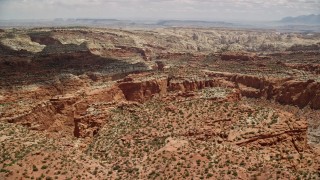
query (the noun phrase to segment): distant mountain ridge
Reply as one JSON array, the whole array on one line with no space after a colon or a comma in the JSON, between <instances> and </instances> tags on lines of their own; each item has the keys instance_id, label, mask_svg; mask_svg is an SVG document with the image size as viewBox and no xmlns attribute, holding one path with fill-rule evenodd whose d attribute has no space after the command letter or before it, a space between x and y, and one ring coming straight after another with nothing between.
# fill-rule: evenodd
<instances>
[{"instance_id":1,"label":"distant mountain ridge","mask_svg":"<svg viewBox=\"0 0 320 180\"><path fill-rule=\"evenodd\" d=\"M312 15L303 15L295 17L286 17L280 20L281 23L296 24L309 24L320 25L320 14L316 15L314 14L310 14Z\"/></svg>"},{"instance_id":2,"label":"distant mountain ridge","mask_svg":"<svg viewBox=\"0 0 320 180\"><path fill-rule=\"evenodd\" d=\"M161 20L157 22L157 25L166 26L202 26L215 27L224 26L224 27L228 26L232 26L235 24L222 21L209 21L191 20Z\"/></svg>"}]
</instances>

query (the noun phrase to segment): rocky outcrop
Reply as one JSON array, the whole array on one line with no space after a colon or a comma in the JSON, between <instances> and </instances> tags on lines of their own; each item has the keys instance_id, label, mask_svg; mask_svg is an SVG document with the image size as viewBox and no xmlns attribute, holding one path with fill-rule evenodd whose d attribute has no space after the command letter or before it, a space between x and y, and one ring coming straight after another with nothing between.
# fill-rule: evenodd
<instances>
[{"instance_id":1,"label":"rocky outcrop","mask_svg":"<svg viewBox=\"0 0 320 180\"><path fill-rule=\"evenodd\" d=\"M52 84L55 93L64 94L55 96L52 98L37 105L33 108L25 111L16 116L9 115L5 117L10 117L12 118L2 119L12 123L17 123L27 125L33 129L40 130L59 131L63 129L70 132L72 130L74 135L77 137L85 137L92 136L106 123L107 111L105 110L101 112L99 110L100 107L96 108L96 105L101 104L106 107L109 107L108 102L112 107L118 104L122 101L133 101L142 103L150 99L155 96L165 96L170 91L183 92L181 93L196 91L208 87L218 86L219 82L208 79L197 79L191 80L187 78L178 78L170 79L166 76L162 77L157 77L141 78L133 76L111 84L104 87L100 87L95 89L86 89L86 83L84 83L90 79L88 78L75 76L70 74L64 74L57 78ZM49 93L52 91L40 91L43 93ZM35 128L33 124L38 124ZM86 90L80 90L81 88Z\"/></svg>"},{"instance_id":2,"label":"rocky outcrop","mask_svg":"<svg viewBox=\"0 0 320 180\"><path fill-rule=\"evenodd\" d=\"M169 81L169 91L183 91L181 92L195 91L200 89L204 89L206 87L213 87L214 85L214 81L209 79L193 79L195 80L189 79L185 79L181 78L183 79L173 79Z\"/></svg>"},{"instance_id":3,"label":"rocky outcrop","mask_svg":"<svg viewBox=\"0 0 320 180\"><path fill-rule=\"evenodd\" d=\"M131 101L136 101L141 103L147 101L154 96L163 96L167 94L167 92L178 92L183 93L192 92L207 88L214 87L227 87L234 88L235 85L223 79L219 78L214 79L210 78L180 77L163 77L159 78L150 78L142 80L133 80L136 78L125 78L124 80L118 81L118 86L121 90L126 100Z\"/></svg>"},{"instance_id":4,"label":"rocky outcrop","mask_svg":"<svg viewBox=\"0 0 320 180\"><path fill-rule=\"evenodd\" d=\"M49 32L40 32L36 33L30 33L29 35L32 41L36 42L40 44L47 45L62 45L62 44L59 40L55 39L52 37L51 37Z\"/></svg>"},{"instance_id":5,"label":"rocky outcrop","mask_svg":"<svg viewBox=\"0 0 320 180\"><path fill-rule=\"evenodd\" d=\"M19 57L30 56L32 55L32 53L27 51L23 49L19 50L15 50L11 48L10 47L5 45L1 43L0 44L0 53L3 55L7 55L12 56L14 55ZM6 61L4 62L11 63L13 62Z\"/></svg>"},{"instance_id":6,"label":"rocky outcrop","mask_svg":"<svg viewBox=\"0 0 320 180\"><path fill-rule=\"evenodd\" d=\"M288 81L271 91L272 95L268 96L283 104L293 105L297 106L301 108L305 107L309 105L311 108L316 109L320 109L319 102L320 97L320 93L319 89L320 87L320 83L316 82L306 81L308 82L298 81Z\"/></svg>"},{"instance_id":7,"label":"rocky outcrop","mask_svg":"<svg viewBox=\"0 0 320 180\"><path fill-rule=\"evenodd\" d=\"M290 120L293 114L286 112L282 112L277 120L277 123L273 124L269 124L270 128L266 128L258 133L245 133L242 135L243 139L235 142L238 146L253 146L258 147L278 145L294 149L298 152L301 152L308 149L307 138L307 132L308 126L307 119L302 117L298 117L300 118L295 120ZM230 137L234 137L234 135L230 134ZM288 121L288 117L290 117L289 119Z\"/></svg>"},{"instance_id":8,"label":"rocky outcrop","mask_svg":"<svg viewBox=\"0 0 320 180\"><path fill-rule=\"evenodd\" d=\"M297 152L301 152L306 149L307 149L307 138L306 140L307 135L306 134L307 130L307 126L302 126L304 127L294 130L290 130L275 134L263 134L252 137L236 143L237 145L242 146L248 146L246 145L255 146L271 146L280 143L286 146L293 147Z\"/></svg>"},{"instance_id":9,"label":"rocky outcrop","mask_svg":"<svg viewBox=\"0 0 320 180\"><path fill-rule=\"evenodd\" d=\"M167 79L165 78L162 78L158 79L152 79L144 81L135 81L121 82L118 86L122 91L127 101L134 101L143 102L146 100L150 99L152 96L157 95L162 95L166 93L167 91Z\"/></svg>"},{"instance_id":10,"label":"rocky outcrop","mask_svg":"<svg viewBox=\"0 0 320 180\"><path fill-rule=\"evenodd\" d=\"M16 123L25 125L29 127L34 130L41 130L58 131L70 129L73 129L73 111L72 104L76 101L76 97L69 97L53 98L48 101L39 103L34 107L30 110L29 110L24 113L6 120L11 123Z\"/></svg>"},{"instance_id":11,"label":"rocky outcrop","mask_svg":"<svg viewBox=\"0 0 320 180\"><path fill-rule=\"evenodd\" d=\"M320 51L320 44L318 43L319 44L306 45L296 44L287 49L287 51Z\"/></svg>"},{"instance_id":12,"label":"rocky outcrop","mask_svg":"<svg viewBox=\"0 0 320 180\"><path fill-rule=\"evenodd\" d=\"M90 104L98 101L103 102L119 101L123 100L130 101L134 101L142 103L150 99L155 96L163 96L170 92L192 92L211 87L221 87L238 88L241 94L247 97L272 99L282 104L285 104L297 106L301 108L308 106L314 109L320 109L320 83L312 81L299 81L288 79L268 79L261 77L246 75L226 73L211 73L208 78L194 78L164 77L139 79L139 77L129 77L117 82L117 83L108 88L95 90L88 92L86 100L79 102L76 106L84 106L80 104Z\"/></svg>"},{"instance_id":13,"label":"rocky outcrop","mask_svg":"<svg viewBox=\"0 0 320 180\"><path fill-rule=\"evenodd\" d=\"M161 60L175 61L180 60L200 61L205 59L208 56L205 54L197 54L182 52L169 52L165 53L158 53L155 58Z\"/></svg>"},{"instance_id":14,"label":"rocky outcrop","mask_svg":"<svg viewBox=\"0 0 320 180\"><path fill-rule=\"evenodd\" d=\"M157 66L154 68L155 70L164 71L165 65L166 64L162 61L157 61L155 62Z\"/></svg>"},{"instance_id":15,"label":"rocky outcrop","mask_svg":"<svg viewBox=\"0 0 320 180\"><path fill-rule=\"evenodd\" d=\"M291 68L305 71L311 72L315 74L320 74L320 65L318 64L299 64L285 63L284 65Z\"/></svg>"},{"instance_id":16,"label":"rocky outcrop","mask_svg":"<svg viewBox=\"0 0 320 180\"><path fill-rule=\"evenodd\" d=\"M251 61L256 59L256 55L255 53L241 52L226 52L221 54L221 59L224 60L238 60L247 61Z\"/></svg>"},{"instance_id":17,"label":"rocky outcrop","mask_svg":"<svg viewBox=\"0 0 320 180\"><path fill-rule=\"evenodd\" d=\"M177 96L190 97L197 97L196 91L207 88L214 87L227 87L235 90L233 93L226 94L225 100L230 101L237 101L241 99L241 95L247 97L271 99L283 104L295 105L301 108L308 106L314 109L320 109L320 83L311 80L306 82L289 79L273 79L247 75L227 73L211 72L207 71L207 76L199 77L179 77L157 76L153 74L142 74L131 75L117 82L110 82L110 84L95 88L87 88L85 81L89 81L89 77L80 77L66 74L58 79L56 84L53 84L58 91L65 95L55 97L34 107L31 111L6 121L24 124L36 129L42 130L47 129L51 131L58 131L62 129L69 131L73 131L74 136L79 137L93 137L107 121L109 109L107 108L116 106L122 102L126 102L130 101L142 103L156 96L165 96L172 92L178 93ZM71 95L66 93L76 91L78 92ZM33 122L36 122L37 127L33 127ZM81 91L79 86L85 89ZM63 90L68 88L68 91Z\"/></svg>"},{"instance_id":18,"label":"rocky outcrop","mask_svg":"<svg viewBox=\"0 0 320 180\"><path fill-rule=\"evenodd\" d=\"M216 73L207 73L211 77L223 77L227 80L235 83L240 90L242 95L249 97L270 99L274 100L282 104L297 106L301 108L309 106L313 109L320 109L320 105L319 101L320 97L320 83L312 80L306 81L300 81L289 79L273 79L271 78L267 79L263 77L259 77L255 76L238 74L224 73L214 72Z\"/></svg>"},{"instance_id":19,"label":"rocky outcrop","mask_svg":"<svg viewBox=\"0 0 320 180\"><path fill-rule=\"evenodd\" d=\"M150 55L151 51L148 49L144 49L136 47L119 46L118 46L115 47L118 48L119 48L127 52L130 52L140 54L143 59L146 60L151 60L150 57L151 59Z\"/></svg>"},{"instance_id":20,"label":"rocky outcrop","mask_svg":"<svg viewBox=\"0 0 320 180\"><path fill-rule=\"evenodd\" d=\"M83 138L88 137L93 137L108 120L108 112L109 114L108 106L113 106L120 102L125 100L125 96L121 90L117 85L111 85L111 86L104 88L93 90L88 91L81 96L85 96L81 100L73 104L74 110L74 128L73 133L75 137L79 137ZM98 111L103 107L104 111Z\"/></svg>"}]
</instances>

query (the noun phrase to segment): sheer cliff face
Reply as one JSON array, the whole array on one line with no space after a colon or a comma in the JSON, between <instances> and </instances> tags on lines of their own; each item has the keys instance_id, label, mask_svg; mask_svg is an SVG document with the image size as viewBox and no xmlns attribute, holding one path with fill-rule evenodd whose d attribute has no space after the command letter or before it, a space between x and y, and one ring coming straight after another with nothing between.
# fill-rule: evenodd
<instances>
[{"instance_id":1,"label":"sheer cliff face","mask_svg":"<svg viewBox=\"0 0 320 180\"><path fill-rule=\"evenodd\" d=\"M319 75L320 53L318 48L319 36L292 33L282 34L265 31L251 31L219 29L201 29L179 28L144 30L130 30L83 28L20 30L6 30L0 33L0 143L0 179L11 179L44 176L65 179L72 177L91 179L200 179L216 177L223 179L281 179L310 178L319 179L320 149L319 143L320 91L320 79Z\"/></svg>"}]
</instances>

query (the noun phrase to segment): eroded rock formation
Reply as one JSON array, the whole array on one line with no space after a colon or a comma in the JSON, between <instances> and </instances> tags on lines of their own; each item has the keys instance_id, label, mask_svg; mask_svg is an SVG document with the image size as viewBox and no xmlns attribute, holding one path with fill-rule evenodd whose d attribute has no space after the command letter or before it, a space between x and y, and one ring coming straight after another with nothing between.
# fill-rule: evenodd
<instances>
[{"instance_id":1,"label":"eroded rock formation","mask_svg":"<svg viewBox=\"0 0 320 180\"><path fill-rule=\"evenodd\" d=\"M247 75L224 73L208 73L209 76L214 77L223 77L239 86L242 95L249 97L261 98L272 99L280 103L285 104L296 106L302 108L308 106L314 109L320 109L319 103L320 90L319 92L320 83L311 80L307 81L300 81L288 79L273 79L275 78L268 79L261 77Z\"/></svg>"},{"instance_id":2,"label":"eroded rock formation","mask_svg":"<svg viewBox=\"0 0 320 180\"><path fill-rule=\"evenodd\" d=\"M225 52L227 53L222 53L221 55L221 59L224 60L235 60L250 61L254 60L258 57L257 56L255 53L241 52Z\"/></svg>"},{"instance_id":3,"label":"eroded rock formation","mask_svg":"<svg viewBox=\"0 0 320 180\"><path fill-rule=\"evenodd\" d=\"M0 160L3 164L0 171L0 179L35 177L45 174L64 179L81 175L86 178L113 179L156 179L160 175L166 179L187 179L192 176L197 179L217 177L224 179L273 179L318 178L319 152L319 131L320 87L318 74L319 52L287 52L281 51L291 46L295 40L282 40L289 38L299 39L302 44L312 44L317 40L298 36L290 36L268 32L230 31L224 30L171 28L160 30L156 29L148 31L93 28L74 28L72 29L42 29L0 33L0 146ZM271 55L267 51L280 51ZM31 161L34 166L27 168ZM226 50L231 52L220 54Z\"/></svg>"}]
</instances>

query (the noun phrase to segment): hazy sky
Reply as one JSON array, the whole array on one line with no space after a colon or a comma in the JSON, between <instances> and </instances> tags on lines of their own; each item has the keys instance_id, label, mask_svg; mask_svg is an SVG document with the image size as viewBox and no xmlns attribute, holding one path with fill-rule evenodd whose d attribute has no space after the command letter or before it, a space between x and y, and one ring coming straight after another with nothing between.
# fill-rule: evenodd
<instances>
[{"instance_id":1,"label":"hazy sky","mask_svg":"<svg viewBox=\"0 0 320 180\"><path fill-rule=\"evenodd\" d=\"M175 19L204 20L277 20L287 16L295 16L307 14L319 14L320 10L320 0L0 0L0 19L37 19L60 18L112 18L133 20L142 19L140 20Z\"/></svg>"}]
</instances>

